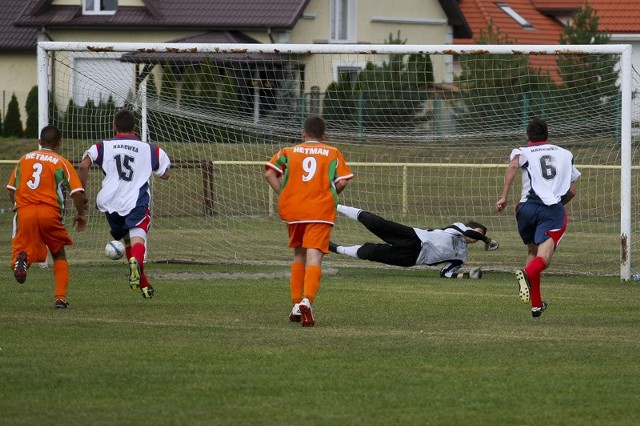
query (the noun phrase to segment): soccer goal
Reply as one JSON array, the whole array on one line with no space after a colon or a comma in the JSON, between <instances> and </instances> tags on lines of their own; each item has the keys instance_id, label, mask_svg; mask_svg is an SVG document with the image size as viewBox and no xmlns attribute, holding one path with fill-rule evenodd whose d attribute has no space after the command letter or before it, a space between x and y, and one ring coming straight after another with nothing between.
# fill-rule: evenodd
<instances>
[{"instance_id":1,"label":"soccer goal","mask_svg":"<svg viewBox=\"0 0 640 426\"><path fill-rule=\"evenodd\" d=\"M499 252L484 252L480 244L470 247L469 265L507 271L524 265L526 250L517 234L513 210L520 194L519 177L506 212L498 214L494 206L502 191L504 173L512 149L524 144L527 121L536 115L550 123L550 141L570 149L582 174L576 198L567 206L570 227L554 259L553 272L630 276L634 259L638 259L638 177L632 174L639 109L631 94L638 89L638 77L632 69L630 45L549 46L515 45L434 46L398 45L322 45L87 43L42 42L38 44L40 125L55 124L63 130L65 156L78 162L86 148L97 140L112 137L112 113L123 106L137 112L141 138L164 148L172 158L171 180L153 182L153 226L149 236L149 261L224 263L283 263L291 260L285 228L277 214L277 200L264 179L264 164L279 148L299 141L303 120L310 113L322 114L327 121L329 141L342 149L356 176L339 198L343 204L356 206L415 227L442 227L456 221L477 220L502 244ZM76 233L72 257L101 262L103 247L110 238L104 217L92 209L87 233ZM339 216L331 238L345 245L377 240L358 223ZM87 190L91 200L95 199L103 175L92 169ZM327 264L350 264L342 257L328 255ZM353 261L360 266L374 265Z\"/></svg>"}]
</instances>

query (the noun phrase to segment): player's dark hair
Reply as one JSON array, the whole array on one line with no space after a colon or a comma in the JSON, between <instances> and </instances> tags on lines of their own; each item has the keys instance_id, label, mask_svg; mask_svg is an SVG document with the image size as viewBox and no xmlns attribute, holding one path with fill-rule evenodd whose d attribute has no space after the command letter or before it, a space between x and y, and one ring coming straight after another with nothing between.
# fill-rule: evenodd
<instances>
[{"instance_id":1,"label":"player's dark hair","mask_svg":"<svg viewBox=\"0 0 640 426\"><path fill-rule=\"evenodd\" d=\"M465 225L470 228L474 229L478 228L482 229L482 234L485 235L486 235L487 231L487 227L483 225L478 222L474 221L470 221L465 224Z\"/></svg>"},{"instance_id":2,"label":"player's dark hair","mask_svg":"<svg viewBox=\"0 0 640 426\"><path fill-rule=\"evenodd\" d=\"M310 136L315 138L322 139L324 135L326 129L326 125L325 121L321 116L317 115L310 115L305 119L304 128L305 132Z\"/></svg>"},{"instance_id":3,"label":"player's dark hair","mask_svg":"<svg viewBox=\"0 0 640 426\"><path fill-rule=\"evenodd\" d=\"M533 118L529 123L527 127L527 134L529 141L534 142L544 141L548 140L548 128L547 123L543 120L539 118Z\"/></svg>"},{"instance_id":4,"label":"player's dark hair","mask_svg":"<svg viewBox=\"0 0 640 426\"><path fill-rule=\"evenodd\" d=\"M40 145L47 148L52 148L56 146L60 142L62 138L60 130L56 127L52 125L47 125L41 130L40 137Z\"/></svg>"},{"instance_id":5,"label":"player's dark hair","mask_svg":"<svg viewBox=\"0 0 640 426\"><path fill-rule=\"evenodd\" d=\"M114 125L116 132L121 133L133 133L136 126L136 122L134 114L130 110L122 109L115 113L114 120Z\"/></svg>"}]
</instances>

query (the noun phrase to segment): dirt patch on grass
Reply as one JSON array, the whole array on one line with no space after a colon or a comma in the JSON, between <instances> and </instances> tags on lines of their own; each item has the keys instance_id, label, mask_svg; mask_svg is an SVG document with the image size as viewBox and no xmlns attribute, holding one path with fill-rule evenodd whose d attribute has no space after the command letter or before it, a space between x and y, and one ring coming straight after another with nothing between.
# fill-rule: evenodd
<instances>
[{"instance_id":1,"label":"dirt patch on grass","mask_svg":"<svg viewBox=\"0 0 640 426\"><path fill-rule=\"evenodd\" d=\"M288 279L290 276L290 272L287 268L282 270L263 272L159 272L147 274L150 277L163 280L203 280L207 281L216 280L251 280L274 279ZM335 275L339 272L337 268L323 268L322 273L327 276Z\"/></svg>"}]
</instances>

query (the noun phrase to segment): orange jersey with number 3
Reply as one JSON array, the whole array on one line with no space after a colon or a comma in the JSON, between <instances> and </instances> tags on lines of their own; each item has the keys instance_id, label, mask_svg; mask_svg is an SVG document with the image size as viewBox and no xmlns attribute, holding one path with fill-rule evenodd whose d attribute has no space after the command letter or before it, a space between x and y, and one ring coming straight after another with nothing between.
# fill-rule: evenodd
<instances>
[{"instance_id":1,"label":"orange jersey with number 3","mask_svg":"<svg viewBox=\"0 0 640 426\"><path fill-rule=\"evenodd\" d=\"M25 154L20 160L15 168L7 186L8 189L15 191L16 208L38 205L56 208L61 211L63 207L64 197L64 191L67 186L71 190L70 194L84 190L76 171L68 160L55 152L50 150L42 149Z\"/></svg>"},{"instance_id":2,"label":"orange jersey with number 3","mask_svg":"<svg viewBox=\"0 0 640 426\"><path fill-rule=\"evenodd\" d=\"M284 148L274 155L265 166L275 169L282 178L282 183L279 197L278 208L281 219L288 223L311 223L315 222L333 224L336 216L337 194L334 186L337 181L353 178L353 173L345 161L341 152L337 148L320 142L308 141L297 145Z\"/></svg>"}]
</instances>

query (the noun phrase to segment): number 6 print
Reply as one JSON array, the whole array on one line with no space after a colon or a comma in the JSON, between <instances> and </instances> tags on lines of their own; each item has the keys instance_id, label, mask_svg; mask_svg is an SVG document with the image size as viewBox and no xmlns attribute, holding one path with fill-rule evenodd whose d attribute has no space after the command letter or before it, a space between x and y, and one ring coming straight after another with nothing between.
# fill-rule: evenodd
<instances>
[{"instance_id":1,"label":"number 6 print","mask_svg":"<svg viewBox=\"0 0 640 426\"><path fill-rule=\"evenodd\" d=\"M557 171L554 165L553 156L546 155L541 157L540 158L541 173L544 179L551 180L556 177Z\"/></svg>"}]
</instances>

